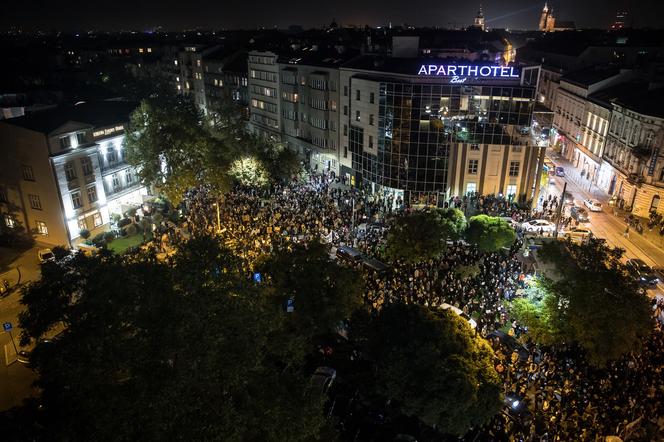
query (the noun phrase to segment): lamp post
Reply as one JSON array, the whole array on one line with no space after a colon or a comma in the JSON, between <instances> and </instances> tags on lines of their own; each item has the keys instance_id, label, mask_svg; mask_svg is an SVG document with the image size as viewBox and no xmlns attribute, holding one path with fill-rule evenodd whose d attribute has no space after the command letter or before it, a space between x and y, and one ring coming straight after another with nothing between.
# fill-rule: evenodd
<instances>
[{"instance_id":1,"label":"lamp post","mask_svg":"<svg viewBox=\"0 0 664 442\"><path fill-rule=\"evenodd\" d=\"M219 233L221 229L220 228L220 213L219 204L216 202L212 204L216 207L217 225L217 230L216 228L217 233Z\"/></svg>"}]
</instances>

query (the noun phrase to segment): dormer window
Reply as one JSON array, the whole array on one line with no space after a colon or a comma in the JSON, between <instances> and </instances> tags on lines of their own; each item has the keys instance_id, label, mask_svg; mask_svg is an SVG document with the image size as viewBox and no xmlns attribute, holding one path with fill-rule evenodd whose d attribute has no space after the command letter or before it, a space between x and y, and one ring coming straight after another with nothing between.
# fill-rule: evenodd
<instances>
[{"instance_id":1,"label":"dormer window","mask_svg":"<svg viewBox=\"0 0 664 442\"><path fill-rule=\"evenodd\" d=\"M62 150L69 149L71 146L71 140L68 134L67 136L61 137L59 140L60 145Z\"/></svg>"}]
</instances>

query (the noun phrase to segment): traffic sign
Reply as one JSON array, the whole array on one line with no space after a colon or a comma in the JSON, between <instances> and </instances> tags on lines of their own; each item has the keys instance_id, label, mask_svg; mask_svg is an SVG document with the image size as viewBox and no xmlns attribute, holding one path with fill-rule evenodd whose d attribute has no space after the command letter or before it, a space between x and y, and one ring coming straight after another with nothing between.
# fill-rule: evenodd
<instances>
[{"instance_id":1,"label":"traffic sign","mask_svg":"<svg viewBox=\"0 0 664 442\"><path fill-rule=\"evenodd\" d=\"M263 282L262 281L262 277L261 273L257 272L253 274L253 278L254 282L259 283Z\"/></svg>"},{"instance_id":2,"label":"traffic sign","mask_svg":"<svg viewBox=\"0 0 664 442\"><path fill-rule=\"evenodd\" d=\"M13 327L11 323L10 322L6 322L4 323L3 324L3 329L6 333L7 332L11 331Z\"/></svg>"},{"instance_id":3,"label":"traffic sign","mask_svg":"<svg viewBox=\"0 0 664 442\"><path fill-rule=\"evenodd\" d=\"M294 311L294 300L293 298L289 298L287 301L286 306L286 310L289 314L290 313Z\"/></svg>"}]
</instances>

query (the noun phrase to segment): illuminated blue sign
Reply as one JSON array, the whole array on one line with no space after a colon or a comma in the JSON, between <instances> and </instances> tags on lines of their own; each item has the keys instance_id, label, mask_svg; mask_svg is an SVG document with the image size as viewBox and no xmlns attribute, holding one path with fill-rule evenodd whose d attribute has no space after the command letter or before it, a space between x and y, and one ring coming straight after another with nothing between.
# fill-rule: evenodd
<instances>
[{"instance_id":1,"label":"illuminated blue sign","mask_svg":"<svg viewBox=\"0 0 664 442\"><path fill-rule=\"evenodd\" d=\"M518 69L514 67L502 66L485 66L463 65L443 65L430 64L426 65L421 65L417 75L452 77L451 83L463 83L469 77L478 78L476 77L494 78L513 79L520 78Z\"/></svg>"}]
</instances>

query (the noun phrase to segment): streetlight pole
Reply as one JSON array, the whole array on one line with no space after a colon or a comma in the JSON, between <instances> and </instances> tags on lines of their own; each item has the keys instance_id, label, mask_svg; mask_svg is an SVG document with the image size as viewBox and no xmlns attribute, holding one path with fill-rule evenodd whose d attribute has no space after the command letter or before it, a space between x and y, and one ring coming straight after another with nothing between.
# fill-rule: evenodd
<instances>
[{"instance_id":1,"label":"streetlight pole","mask_svg":"<svg viewBox=\"0 0 664 442\"><path fill-rule=\"evenodd\" d=\"M221 229L220 228L220 211L218 202L216 202L213 204L216 208L217 224L217 233L219 233Z\"/></svg>"}]
</instances>

